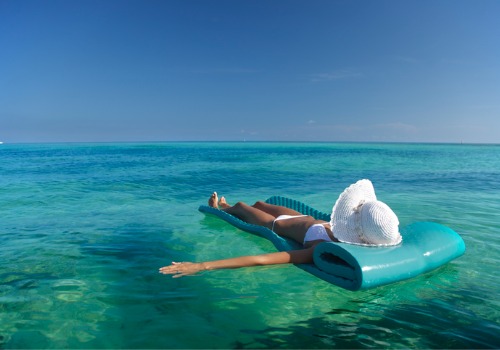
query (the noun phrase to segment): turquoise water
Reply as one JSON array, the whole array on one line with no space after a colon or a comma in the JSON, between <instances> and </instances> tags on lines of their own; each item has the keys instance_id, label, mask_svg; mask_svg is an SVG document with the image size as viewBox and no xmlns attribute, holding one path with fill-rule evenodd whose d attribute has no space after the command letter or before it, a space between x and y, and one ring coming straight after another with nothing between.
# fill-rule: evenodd
<instances>
[{"instance_id":1,"label":"turquoise water","mask_svg":"<svg viewBox=\"0 0 500 350\"><path fill-rule=\"evenodd\" d=\"M465 348L500 348L499 266L500 262L500 146L488 145L268 143L156 143L150 144L58 144L0 145L0 348ZM215 189L230 202L242 200L250 203L274 195L289 196L328 212L344 187L361 178L372 179L379 198L389 204L399 216L401 225L428 219L451 227L464 237L467 249L465 255L441 268L408 281L361 292L349 292L318 279L291 265L218 271L177 279L158 274L157 269L173 261L205 260L275 251L270 242L239 230L213 217L206 217L196 210Z\"/></svg>"}]
</instances>

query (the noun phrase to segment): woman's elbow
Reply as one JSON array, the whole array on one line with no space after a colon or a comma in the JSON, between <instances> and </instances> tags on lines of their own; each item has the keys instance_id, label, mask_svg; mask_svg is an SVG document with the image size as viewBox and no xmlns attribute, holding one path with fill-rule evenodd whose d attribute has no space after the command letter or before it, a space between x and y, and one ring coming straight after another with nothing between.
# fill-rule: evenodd
<instances>
[{"instance_id":1,"label":"woman's elbow","mask_svg":"<svg viewBox=\"0 0 500 350\"><path fill-rule=\"evenodd\" d=\"M259 266L288 263L290 259L282 252L280 253L273 253L269 254L257 255L251 257L251 263L248 265Z\"/></svg>"}]
</instances>

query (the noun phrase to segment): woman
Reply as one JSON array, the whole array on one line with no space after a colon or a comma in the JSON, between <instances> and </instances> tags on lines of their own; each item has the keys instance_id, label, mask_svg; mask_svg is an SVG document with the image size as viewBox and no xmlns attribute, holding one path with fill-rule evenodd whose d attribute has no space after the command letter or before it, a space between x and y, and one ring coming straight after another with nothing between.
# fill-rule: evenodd
<instances>
[{"instance_id":1,"label":"woman","mask_svg":"<svg viewBox=\"0 0 500 350\"><path fill-rule=\"evenodd\" d=\"M363 179L348 187L338 198L333 208L330 222L318 220L285 207L273 205L260 201L251 206L240 201L232 206L227 203L224 197L219 199L215 191L209 199L209 205L235 216L248 223L266 227L281 236L286 237L303 244L303 249L250 256L246 256L198 263L184 262L172 262L171 266L160 267L160 273L173 275L177 277L194 274L201 271L209 270L289 263L298 264L313 263L313 254L315 246L322 242L340 242L354 244L374 246L387 246L399 244L402 240L398 230L399 221L393 211L384 203L377 200L372 183L368 180Z\"/></svg>"}]
</instances>

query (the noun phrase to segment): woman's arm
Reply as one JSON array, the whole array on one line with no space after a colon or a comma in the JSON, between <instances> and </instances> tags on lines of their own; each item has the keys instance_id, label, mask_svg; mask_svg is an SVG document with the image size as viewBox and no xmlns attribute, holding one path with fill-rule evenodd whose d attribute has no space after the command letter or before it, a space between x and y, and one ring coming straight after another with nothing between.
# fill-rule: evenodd
<instances>
[{"instance_id":1,"label":"woman's arm","mask_svg":"<svg viewBox=\"0 0 500 350\"><path fill-rule=\"evenodd\" d=\"M311 248L281 252L258 255L248 256L219 260L198 263L182 262L180 263L172 262L172 265L160 268L159 272L165 274L170 274L175 275L172 277L181 277L187 275L191 275L203 270L228 269L254 266L293 263L296 264L309 263L313 263L313 255L314 247Z\"/></svg>"}]
</instances>

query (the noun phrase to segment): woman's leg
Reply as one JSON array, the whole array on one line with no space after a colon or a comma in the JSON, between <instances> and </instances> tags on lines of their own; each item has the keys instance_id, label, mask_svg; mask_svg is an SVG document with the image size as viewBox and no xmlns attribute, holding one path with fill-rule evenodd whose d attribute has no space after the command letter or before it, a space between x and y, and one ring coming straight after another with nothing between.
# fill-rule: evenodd
<instances>
[{"instance_id":1,"label":"woman's leg","mask_svg":"<svg viewBox=\"0 0 500 350\"><path fill-rule=\"evenodd\" d=\"M266 227L272 229L276 217L280 215L301 215L301 213L285 207L273 205L260 201L251 206L239 201L233 207L226 203L224 196L219 200L215 191L209 199L209 205L224 211L239 218L248 223ZM277 234L294 240L302 244L303 242L305 233L310 225L316 221L311 217L303 217L294 219L278 221L278 229Z\"/></svg>"},{"instance_id":2,"label":"woman's leg","mask_svg":"<svg viewBox=\"0 0 500 350\"><path fill-rule=\"evenodd\" d=\"M217 208L237 217L244 221L248 223L266 227L271 229L275 217L257 208L248 205L242 202L239 202L232 206L228 205L222 197L220 202L215 191L209 199L209 205L213 207Z\"/></svg>"},{"instance_id":3,"label":"woman's leg","mask_svg":"<svg viewBox=\"0 0 500 350\"><path fill-rule=\"evenodd\" d=\"M275 217L267 213L252 206L250 206L242 202L239 202L234 205L226 208L220 209L230 214L235 216L248 223L256 225L263 226L268 228L272 228L273 221L275 220Z\"/></svg>"},{"instance_id":4,"label":"woman's leg","mask_svg":"<svg viewBox=\"0 0 500 350\"><path fill-rule=\"evenodd\" d=\"M275 218L281 215L302 215L302 213L286 207L270 204L262 201L258 201L252 206L271 215L275 217Z\"/></svg>"},{"instance_id":5,"label":"woman's leg","mask_svg":"<svg viewBox=\"0 0 500 350\"><path fill-rule=\"evenodd\" d=\"M302 213L286 207L270 204L263 201L257 201L252 207L260 210L275 217L275 218L281 215L302 215ZM221 209L226 209L232 207L226 202L225 197L221 197L219 201L217 192L214 192L209 200L209 205Z\"/></svg>"}]
</instances>

